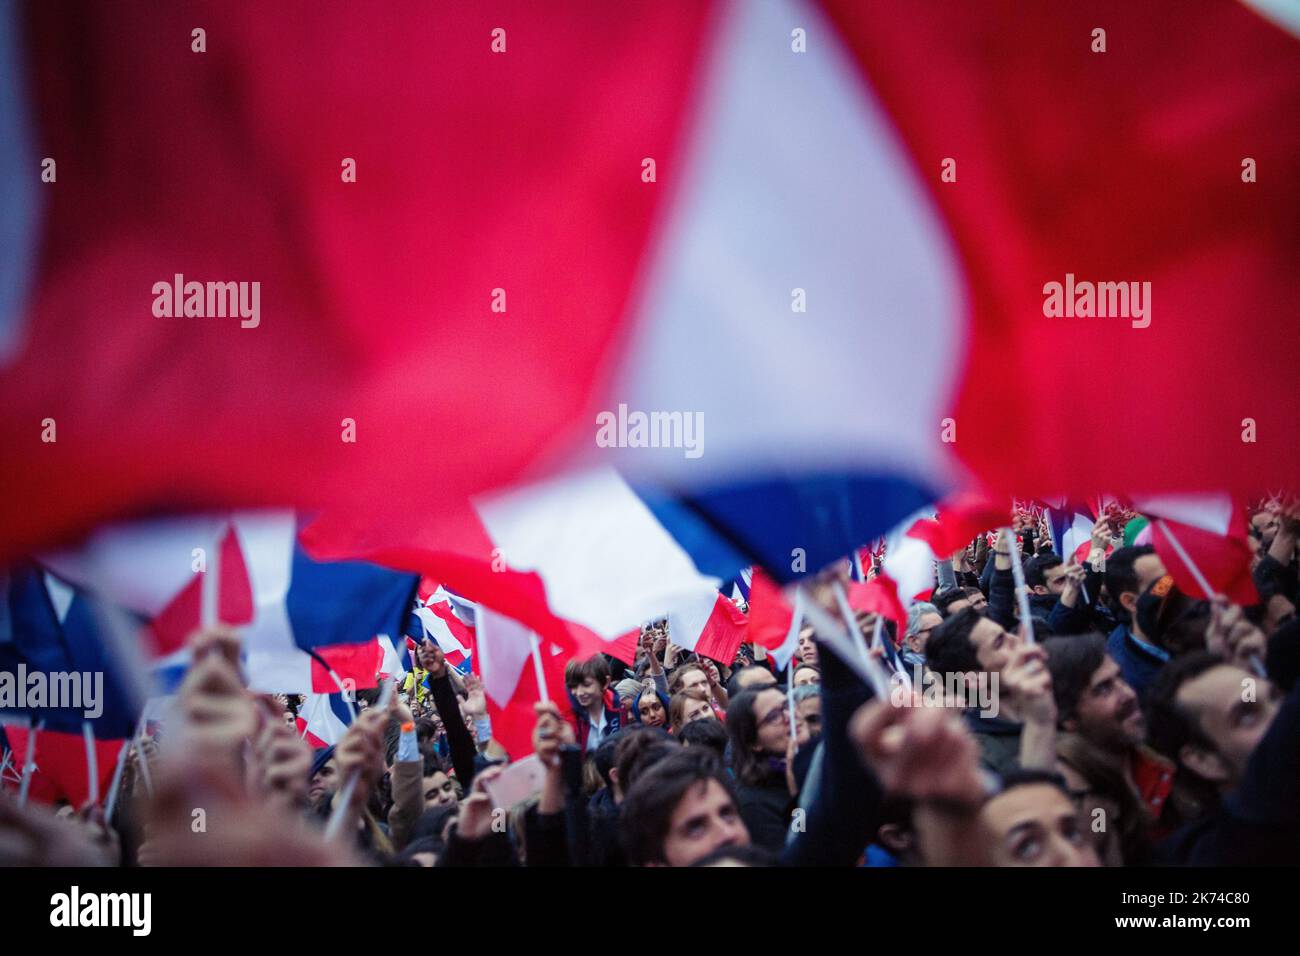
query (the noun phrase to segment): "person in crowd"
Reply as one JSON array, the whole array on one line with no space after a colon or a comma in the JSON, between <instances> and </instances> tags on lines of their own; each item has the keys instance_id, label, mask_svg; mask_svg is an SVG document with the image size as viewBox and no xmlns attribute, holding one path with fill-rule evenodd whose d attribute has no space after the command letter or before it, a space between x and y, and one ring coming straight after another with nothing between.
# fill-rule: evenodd
<instances>
[{"instance_id":1,"label":"person in crowd","mask_svg":"<svg viewBox=\"0 0 1300 956\"><path fill-rule=\"evenodd\" d=\"M1106 638L1096 633L1052 638L1044 642L1058 719L1057 767L1087 818L1098 823L1099 853L1107 865L1146 861L1155 824L1163 817L1173 789L1175 765L1145 746L1146 722L1135 692L1126 683L1115 660L1106 651Z\"/></svg>"},{"instance_id":2,"label":"person in crowd","mask_svg":"<svg viewBox=\"0 0 1300 956\"><path fill-rule=\"evenodd\" d=\"M1172 656L1147 636L1135 616L1139 597L1166 574L1166 569L1152 545L1123 547L1113 552L1106 560L1105 583L1118 623L1108 638L1108 651L1120 666L1123 679L1141 698L1158 671Z\"/></svg>"},{"instance_id":3,"label":"person in crowd","mask_svg":"<svg viewBox=\"0 0 1300 956\"><path fill-rule=\"evenodd\" d=\"M681 730L689 723L701 720L717 721L717 716L707 696L697 688L683 690L672 698L669 710L671 727L676 730Z\"/></svg>"},{"instance_id":4,"label":"person in crowd","mask_svg":"<svg viewBox=\"0 0 1300 956\"><path fill-rule=\"evenodd\" d=\"M603 655L596 655L585 660L572 660L566 666L565 681L569 694L572 715L577 728L576 733L578 744L586 752L594 752L603 740L620 729L622 716L609 688L610 672L608 663Z\"/></svg>"}]
</instances>

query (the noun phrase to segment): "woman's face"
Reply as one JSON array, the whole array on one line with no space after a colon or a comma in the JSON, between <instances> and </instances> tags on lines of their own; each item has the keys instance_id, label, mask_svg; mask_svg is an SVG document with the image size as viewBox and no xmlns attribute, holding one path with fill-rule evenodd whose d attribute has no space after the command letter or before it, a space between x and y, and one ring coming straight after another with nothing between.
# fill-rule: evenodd
<instances>
[{"instance_id":1,"label":"woman's face","mask_svg":"<svg viewBox=\"0 0 1300 956\"><path fill-rule=\"evenodd\" d=\"M655 694L642 694L638 704L638 711L641 723L646 726L653 727L663 726L665 722L665 711L662 703Z\"/></svg>"},{"instance_id":2,"label":"woman's face","mask_svg":"<svg viewBox=\"0 0 1300 956\"><path fill-rule=\"evenodd\" d=\"M756 751L775 756L785 756L789 739L789 724L784 693L775 689L765 689L758 694L753 703L753 713L757 726L757 740L753 746Z\"/></svg>"},{"instance_id":3,"label":"woman's face","mask_svg":"<svg viewBox=\"0 0 1300 956\"><path fill-rule=\"evenodd\" d=\"M683 723L688 724L697 720L706 719L716 719L716 715L708 702L704 700L697 700L691 699L682 710Z\"/></svg>"}]
</instances>

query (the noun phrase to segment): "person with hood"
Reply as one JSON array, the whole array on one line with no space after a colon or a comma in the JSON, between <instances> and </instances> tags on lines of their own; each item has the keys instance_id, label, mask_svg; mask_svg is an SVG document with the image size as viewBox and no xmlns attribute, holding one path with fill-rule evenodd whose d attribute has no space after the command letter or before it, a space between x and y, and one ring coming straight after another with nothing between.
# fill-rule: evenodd
<instances>
[{"instance_id":1,"label":"person with hood","mask_svg":"<svg viewBox=\"0 0 1300 956\"><path fill-rule=\"evenodd\" d=\"M632 723L641 726L660 728L670 731L669 720L670 699L655 686L643 687L629 710Z\"/></svg>"}]
</instances>

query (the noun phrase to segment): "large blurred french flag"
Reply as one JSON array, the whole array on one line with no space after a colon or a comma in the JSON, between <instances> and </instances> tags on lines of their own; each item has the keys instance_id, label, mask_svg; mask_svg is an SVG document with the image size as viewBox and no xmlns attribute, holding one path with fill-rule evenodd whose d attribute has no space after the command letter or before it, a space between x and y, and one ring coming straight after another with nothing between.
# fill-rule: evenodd
<instances>
[{"instance_id":1,"label":"large blurred french flag","mask_svg":"<svg viewBox=\"0 0 1300 956\"><path fill-rule=\"evenodd\" d=\"M780 568L794 547L844 554L943 493L963 466L996 491L1058 495L1107 488L1238 491L1293 479L1300 457L1290 431L1291 367L1265 360L1272 344L1293 339L1300 186L1300 113L1300 44L1285 27L1232 0L1079 3L635 2L357 5L306 0L279 4L5 2L3 38L4 208L0 337L1 551L10 555L75 534L110 516L255 504L313 506L361 517L374 539L419 541L425 515L520 481L615 466L635 487L656 487L748 560ZM1152 326L1138 331L1121 319L1045 319L1042 286L1069 273L1094 281L1151 281ZM179 273L196 281L260 281L262 323L154 317L151 286ZM595 414L620 407L703 416L703 450L596 447ZM1043 390L1096 367L1100 385L1064 408ZM57 182L40 181L41 158L57 160ZM1260 440L1242 444L1244 418L1256 420ZM191 51L194 27L206 30L206 53ZM957 442L940 442L944 419L954 419ZM1242 182L1243 159L1256 162L1257 181ZM347 158L356 160L356 183L339 176ZM1106 53L1092 52L1097 27L1107 33Z\"/></svg>"}]
</instances>

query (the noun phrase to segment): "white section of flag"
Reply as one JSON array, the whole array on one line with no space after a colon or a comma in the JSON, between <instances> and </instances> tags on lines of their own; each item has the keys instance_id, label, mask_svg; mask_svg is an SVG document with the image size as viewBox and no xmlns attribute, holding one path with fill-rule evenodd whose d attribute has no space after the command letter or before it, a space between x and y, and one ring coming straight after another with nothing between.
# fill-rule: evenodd
<instances>
[{"instance_id":1,"label":"white section of flag","mask_svg":"<svg viewBox=\"0 0 1300 956\"><path fill-rule=\"evenodd\" d=\"M537 572L544 582L550 610L560 617L580 624L611 641L641 622L662 617L670 610L717 597L719 579L699 573L689 555L659 522L643 501L612 468L602 467L563 476L541 484L476 503L482 522L511 569Z\"/></svg>"},{"instance_id":2,"label":"white section of flag","mask_svg":"<svg viewBox=\"0 0 1300 956\"><path fill-rule=\"evenodd\" d=\"M681 449L634 448L609 453L625 468L649 469L678 483L699 484L765 468L788 473L791 461L810 469L870 467L938 484L947 473L948 455L938 433L962 345L963 284L957 252L882 107L875 100L838 36L817 6L793 0L728 4L705 79L679 191L649 268L633 337L606 407L702 414L705 427L701 458L687 458ZM787 46L791 24L804 25L817 44L817 54L791 55ZM907 402L863 402L864 375L877 395L907 395ZM807 312L792 312L794 288L806 290Z\"/></svg>"},{"instance_id":3,"label":"white section of flag","mask_svg":"<svg viewBox=\"0 0 1300 956\"><path fill-rule=\"evenodd\" d=\"M1225 495L1170 495L1134 498L1134 505L1141 514L1169 519L1223 536L1227 536L1232 518L1233 502L1230 496Z\"/></svg>"},{"instance_id":4,"label":"white section of flag","mask_svg":"<svg viewBox=\"0 0 1300 956\"><path fill-rule=\"evenodd\" d=\"M494 612L480 605L477 613L476 658L485 693L499 706L505 707L512 697L531 654L531 630L517 621Z\"/></svg>"}]
</instances>

